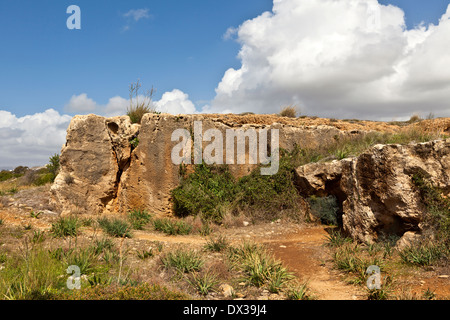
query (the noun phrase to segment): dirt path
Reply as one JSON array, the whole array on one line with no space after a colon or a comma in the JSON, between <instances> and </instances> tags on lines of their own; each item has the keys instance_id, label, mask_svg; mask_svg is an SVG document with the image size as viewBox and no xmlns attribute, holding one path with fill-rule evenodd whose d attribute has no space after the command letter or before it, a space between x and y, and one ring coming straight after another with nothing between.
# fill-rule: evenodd
<instances>
[{"instance_id":1,"label":"dirt path","mask_svg":"<svg viewBox=\"0 0 450 320\"><path fill-rule=\"evenodd\" d=\"M364 299L364 292L359 288L355 286L347 284L339 279L338 274L325 265L325 261L330 259L328 249L324 247L327 233L323 226L301 227L296 233L293 233L263 241L271 250L276 257L285 263L284 264L302 280L307 282L317 299L324 300L351 300Z\"/></svg>"}]
</instances>

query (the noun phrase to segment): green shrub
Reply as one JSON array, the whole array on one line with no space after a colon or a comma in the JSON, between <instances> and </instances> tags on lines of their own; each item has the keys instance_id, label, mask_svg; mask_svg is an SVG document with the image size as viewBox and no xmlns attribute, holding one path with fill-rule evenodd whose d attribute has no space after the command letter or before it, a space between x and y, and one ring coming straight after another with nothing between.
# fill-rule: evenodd
<instances>
[{"instance_id":1,"label":"green shrub","mask_svg":"<svg viewBox=\"0 0 450 320\"><path fill-rule=\"evenodd\" d=\"M202 257L197 252L193 250L189 250L177 249L177 250L169 252L162 258L162 264L167 268L174 268L178 271L182 273L187 273L196 271L200 271L203 265L204 265L204 261Z\"/></svg>"},{"instance_id":2,"label":"green shrub","mask_svg":"<svg viewBox=\"0 0 450 320\"><path fill-rule=\"evenodd\" d=\"M106 218L101 218L97 220L99 225L101 229L109 235L113 237L127 238L131 238L132 236L131 231L131 227L127 222L117 218L110 219Z\"/></svg>"},{"instance_id":3,"label":"green shrub","mask_svg":"<svg viewBox=\"0 0 450 320\"><path fill-rule=\"evenodd\" d=\"M354 241L351 238L347 237L339 230L332 230L327 236L328 244L329 246L334 247L339 247L347 243L350 243Z\"/></svg>"},{"instance_id":4,"label":"green shrub","mask_svg":"<svg viewBox=\"0 0 450 320\"><path fill-rule=\"evenodd\" d=\"M235 181L227 167L209 166L202 164L195 167L195 171L181 182L180 186L173 190L172 194L175 212L178 216L183 217L190 215L195 216L201 214L203 219L220 222L224 216L216 209L220 206L231 201L234 196L236 187Z\"/></svg>"},{"instance_id":5,"label":"green shrub","mask_svg":"<svg viewBox=\"0 0 450 320\"><path fill-rule=\"evenodd\" d=\"M145 210L132 210L128 215L128 220L130 223L133 229L140 230L142 230L145 225L149 223L151 219L151 215Z\"/></svg>"},{"instance_id":6,"label":"green shrub","mask_svg":"<svg viewBox=\"0 0 450 320\"><path fill-rule=\"evenodd\" d=\"M26 254L14 258L8 259L4 269L0 271L1 272L0 283L0 295L3 299L20 300L27 300L48 299L53 297L56 292L65 286L66 278L61 277L65 272L63 264L53 259L50 259L48 252L41 248L37 248L32 250L28 250Z\"/></svg>"},{"instance_id":7,"label":"green shrub","mask_svg":"<svg viewBox=\"0 0 450 320\"><path fill-rule=\"evenodd\" d=\"M435 242L426 243L414 244L405 248L399 252L399 254L403 262L410 264L422 266L428 266L433 264L441 259L448 257L450 252L449 247L445 243Z\"/></svg>"},{"instance_id":8,"label":"green shrub","mask_svg":"<svg viewBox=\"0 0 450 320\"><path fill-rule=\"evenodd\" d=\"M287 299L290 300L310 300L313 298L312 297L306 284L301 284L303 285L300 285L287 291Z\"/></svg>"},{"instance_id":9,"label":"green shrub","mask_svg":"<svg viewBox=\"0 0 450 320\"><path fill-rule=\"evenodd\" d=\"M33 184L37 186L41 186L46 184L48 183L52 183L55 179L55 177L53 173L44 173L46 174L41 174L37 176L33 183Z\"/></svg>"},{"instance_id":10,"label":"green shrub","mask_svg":"<svg viewBox=\"0 0 450 320\"><path fill-rule=\"evenodd\" d=\"M139 259L144 260L150 257L153 257L154 255L153 251L151 248L148 250L137 251L137 255Z\"/></svg>"},{"instance_id":11,"label":"green shrub","mask_svg":"<svg viewBox=\"0 0 450 320\"><path fill-rule=\"evenodd\" d=\"M337 225L337 215L339 208L337 200L335 196L331 195L326 197L320 197L312 196L308 198L308 202L310 206L311 212L313 215L320 219L322 223L330 225Z\"/></svg>"},{"instance_id":12,"label":"green shrub","mask_svg":"<svg viewBox=\"0 0 450 320\"><path fill-rule=\"evenodd\" d=\"M115 246L112 240L108 238L103 238L99 240L95 240L94 245L94 251L96 255L98 255L105 251L109 251L114 250Z\"/></svg>"},{"instance_id":13,"label":"green shrub","mask_svg":"<svg viewBox=\"0 0 450 320\"><path fill-rule=\"evenodd\" d=\"M157 231L160 231L165 233L169 235L185 235L190 234L193 228L193 226L183 221L177 221L167 218L163 218L161 219L157 219L153 220L154 229Z\"/></svg>"},{"instance_id":14,"label":"green shrub","mask_svg":"<svg viewBox=\"0 0 450 320\"><path fill-rule=\"evenodd\" d=\"M5 170L1 171L0 172L0 182L15 178L17 178L23 175L24 174L20 174Z\"/></svg>"},{"instance_id":15,"label":"green shrub","mask_svg":"<svg viewBox=\"0 0 450 320\"><path fill-rule=\"evenodd\" d=\"M135 286L125 285L127 286L109 285L99 285L63 293L55 298L65 300L188 300L190 297L183 293L170 290L166 287L154 284L143 283Z\"/></svg>"},{"instance_id":16,"label":"green shrub","mask_svg":"<svg viewBox=\"0 0 450 320\"><path fill-rule=\"evenodd\" d=\"M49 164L47 164L46 168L48 169L49 173L48 178L50 182L53 182L55 179L58 173L60 166L60 157L58 154L54 154L49 160Z\"/></svg>"},{"instance_id":17,"label":"green shrub","mask_svg":"<svg viewBox=\"0 0 450 320\"><path fill-rule=\"evenodd\" d=\"M257 287L268 285L270 291L277 292L289 281L294 277L288 270L282 266L281 262L277 260L271 255L261 246L251 243L243 243L242 245L236 248L230 248L229 256L234 266L240 270L245 274L244 281Z\"/></svg>"},{"instance_id":18,"label":"green shrub","mask_svg":"<svg viewBox=\"0 0 450 320\"><path fill-rule=\"evenodd\" d=\"M71 251L64 255L63 260L67 266L75 265L79 267L81 275L88 275L96 269L96 264L98 256L93 248L89 247L88 248L75 250Z\"/></svg>"},{"instance_id":19,"label":"green shrub","mask_svg":"<svg viewBox=\"0 0 450 320\"><path fill-rule=\"evenodd\" d=\"M52 224L51 232L54 237L58 237L77 236L79 227L79 220L75 217L60 217L56 222Z\"/></svg>"},{"instance_id":20,"label":"green shrub","mask_svg":"<svg viewBox=\"0 0 450 320\"><path fill-rule=\"evenodd\" d=\"M227 248L229 244L224 236L220 236L216 237L210 237L205 246L205 250L206 249L210 251L217 252L223 251L226 247Z\"/></svg>"},{"instance_id":21,"label":"green shrub","mask_svg":"<svg viewBox=\"0 0 450 320\"><path fill-rule=\"evenodd\" d=\"M412 176L412 181L419 191L422 200L428 210L426 217L426 221L429 227L435 230L439 238L445 242L450 242L450 199L443 196L443 192L429 181L424 173L418 172Z\"/></svg>"},{"instance_id":22,"label":"green shrub","mask_svg":"<svg viewBox=\"0 0 450 320\"><path fill-rule=\"evenodd\" d=\"M190 283L192 287L198 291L198 293L204 296L208 294L210 291L214 290L219 283L218 276L213 273L208 271L201 274L192 274L191 279L188 278L188 282Z\"/></svg>"}]
</instances>

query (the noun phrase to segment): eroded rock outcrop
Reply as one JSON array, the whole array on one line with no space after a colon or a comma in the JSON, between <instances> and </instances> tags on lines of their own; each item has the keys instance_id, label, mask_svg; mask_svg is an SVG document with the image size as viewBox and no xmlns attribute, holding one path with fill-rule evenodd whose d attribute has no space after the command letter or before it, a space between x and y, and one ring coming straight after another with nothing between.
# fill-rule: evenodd
<instances>
[{"instance_id":1,"label":"eroded rock outcrop","mask_svg":"<svg viewBox=\"0 0 450 320\"><path fill-rule=\"evenodd\" d=\"M422 223L426 209L421 201L420 195L412 180L414 174L423 174L437 187L441 188L446 196L450 195L450 139L417 144L403 145L376 145L358 157L325 163L309 164L296 169L296 184L301 192L306 196L313 195L323 196L328 195L335 195L341 206L343 229L356 239L371 242L377 239L381 234L395 234L399 236L420 233L423 227Z\"/></svg>"},{"instance_id":2,"label":"eroded rock outcrop","mask_svg":"<svg viewBox=\"0 0 450 320\"><path fill-rule=\"evenodd\" d=\"M214 128L225 134L227 129L279 129L279 147L291 151L297 144L304 148L314 148L335 142L337 138L358 135L359 131L345 131L329 125L296 125L273 122L269 124L262 123L255 117L239 117L235 115L229 118L225 115L190 115L146 114L139 125L131 123L128 116L106 118L94 115L78 116L74 117L67 131L67 141L61 152L61 170L52 187L53 203L64 214L77 212L93 214L104 213L123 213L136 208L145 208L155 213L171 213L170 191L180 184L179 165L173 164L171 157L172 148L178 143L171 140L172 134L176 129L185 129L192 133L195 121L201 121L204 131ZM239 177L250 173L256 166L255 164L229 164L230 170L234 176ZM204 148L210 142L203 142ZM264 116L258 116L264 120Z\"/></svg>"}]
</instances>

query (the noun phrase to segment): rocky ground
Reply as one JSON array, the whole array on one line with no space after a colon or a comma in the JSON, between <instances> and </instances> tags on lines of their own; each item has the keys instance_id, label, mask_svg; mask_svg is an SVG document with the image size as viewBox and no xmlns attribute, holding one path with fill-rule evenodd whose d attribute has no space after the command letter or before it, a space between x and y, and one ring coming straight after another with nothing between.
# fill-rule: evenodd
<instances>
[{"instance_id":1,"label":"rocky ground","mask_svg":"<svg viewBox=\"0 0 450 320\"><path fill-rule=\"evenodd\" d=\"M368 291L364 284L351 284L351 275L337 269L332 260L333 249L327 246L330 227L317 224L305 223L299 224L283 220L279 220L266 223L252 224L240 217L228 226L215 226L212 235L222 235L232 245L237 245L246 241L253 241L263 245L295 275L300 283L306 283L311 298L323 300L363 300L368 298ZM239 281L236 274L227 267L223 253L206 253L209 268L220 275L221 286L204 297L198 296L192 288L173 280L168 272L161 269L158 255L179 247L202 249L208 238L197 234L170 236L154 231L150 226L141 231L135 231L130 239L113 239L126 249L127 263L135 277L141 281L161 283L185 292L196 298L217 299L287 299L283 292L271 293L265 288L250 287ZM49 232L54 222L58 219L58 214L48 202L50 185L40 187L24 188L14 193L7 193L1 197L0 208L0 253L10 253L22 251L25 242L39 230L48 236L44 243L54 247L64 247L75 240L81 247L104 235L99 229L92 226L83 227L77 239L51 239ZM450 291L449 266L443 266L423 268L403 265L393 258L388 261L385 276L390 276L393 280L389 288L389 298L409 299L423 298L425 292L432 293L428 298L439 299L450 299ZM136 254L151 247L157 252L155 257L146 260L138 259ZM230 297L230 285L235 293Z\"/></svg>"}]
</instances>

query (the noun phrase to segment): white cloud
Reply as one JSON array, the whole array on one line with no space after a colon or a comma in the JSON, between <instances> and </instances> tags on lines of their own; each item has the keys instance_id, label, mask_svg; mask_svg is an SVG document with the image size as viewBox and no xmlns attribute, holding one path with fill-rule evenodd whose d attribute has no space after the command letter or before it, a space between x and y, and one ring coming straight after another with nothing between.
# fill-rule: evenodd
<instances>
[{"instance_id":1,"label":"white cloud","mask_svg":"<svg viewBox=\"0 0 450 320\"><path fill-rule=\"evenodd\" d=\"M136 22L142 19L147 19L151 17L149 13L149 9L147 8L143 9L132 9L126 13L125 12L124 17L129 17L133 18Z\"/></svg>"},{"instance_id":2,"label":"white cloud","mask_svg":"<svg viewBox=\"0 0 450 320\"><path fill-rule=\"evenodd\" d=\"M1 148L0 167L15 167L21 165L31 166L48 164L49 157L56 153L60 152L62 146L65 142L66 130L72 117L67 115L62 115L53 109L48 109L45 112L19 117L7 111L0 110L0 128Z\"/></svg>"},{"instance_id":3,"label":"white cloud","mask_svg":"<svg viewBox=\"0 0 450 320\"><path fill-rule=\"evenodd\" d=\"M242 64L240 68L227 70L216 89L216 98L202 111L215 112L236 112L251 111L261 113L277 113L283 105L295 104L307 114L332 117L382 118L405 117L418 110L427 113L432 111L437 115L449 115L450 85L450 39L450 6L438 25L420 26L413 30L406 29L403 11L397 7L380 5L377 0L274 0L273 10L243 23L237 30L237 39L242 46L238 56ZM231 37L236 31L230 27L223 37Z\"/></svg>"},{"instance_id":4,"label":"white cloud","mask_svg":"<svg viewBox=\"0 0 450 320\"><path fill-rule=\"evenodd\" d=\"M120 96L116 96L114 97L109 99L108 104L104 107L99 107L99 109L103 109L104 110L100 112L103 116L109 117L124 115L126 112L127 108L129 105L129 100L121 97Z\"/></svg>"},{"instance_id":5,"label":"white cloud","mask_svg":"<svg viewBox=\"0 0 450 320\"><path fill-rule=\"evenodd\" d=\"M61 148L65 142L67 129L72 118L70 115L62 115L53 109L49 109L44 112L18 117L8 111L0 110L0 168L13 168L20 165L30 166L45 165L48 161L50 156L56 153L60 153ZM70 101L66 105L66 110L79 114L94 113L108 117L125 115L130 101L119 96L111 97L106 105L102 105L89 98L85 92L71 97ZM196 113L194 104L189 100L188 95L177 89L164 93L161 99L152 103L158 111L174 114ZM143 96L138 96L139 101L146 98Z\"/></svg>"},{"instance_id":6,"label":"white cloud","mask_svg":"<svg viewBox=\"0 0 450 320\"><path fill-rule=\"evenodd\" d=\"M188 99L188 95L177 89L172 90L174 91L164 93L160 100L155 102L156 110L161 112L175 114L191 114L196 112L195 105Z\"/></svg>"},{"instance_id":7,"label":"white cloud","mask_svg":"<svg viewBox=\"0 0 450 320\"><path fill-rule=\"evenodd\" d=\"M74 95L66 106L66 110L78 114L95 113L104 116L109 117L125 115L130 104L130 100L119 96L114 97L109 99L108 103L104 105L99 104L86 95L88 94L84 93L79 95ZM187 94L178 89L175 89L171 91L163 94L160 100L150 102L157 111L174 114L186 114L195 113L196 111L194 103L190 101ZM144 101L147 97L140 95L136 98L140 101Z\"/></svg>"},{"instance_id":8,"label":"white cloud","mask_svg":"<svg viewBox=\"0 0 450 320\"><path fill-rule=\"evenodd\" d=\"M66 104L64 108L66 112L76 113L80 113L91 112L95 110L97 106L97 105L92 99L88 98L86 93L83 93L79 95L73 95L68 103Z\"/></svg>"}]
</instances>

